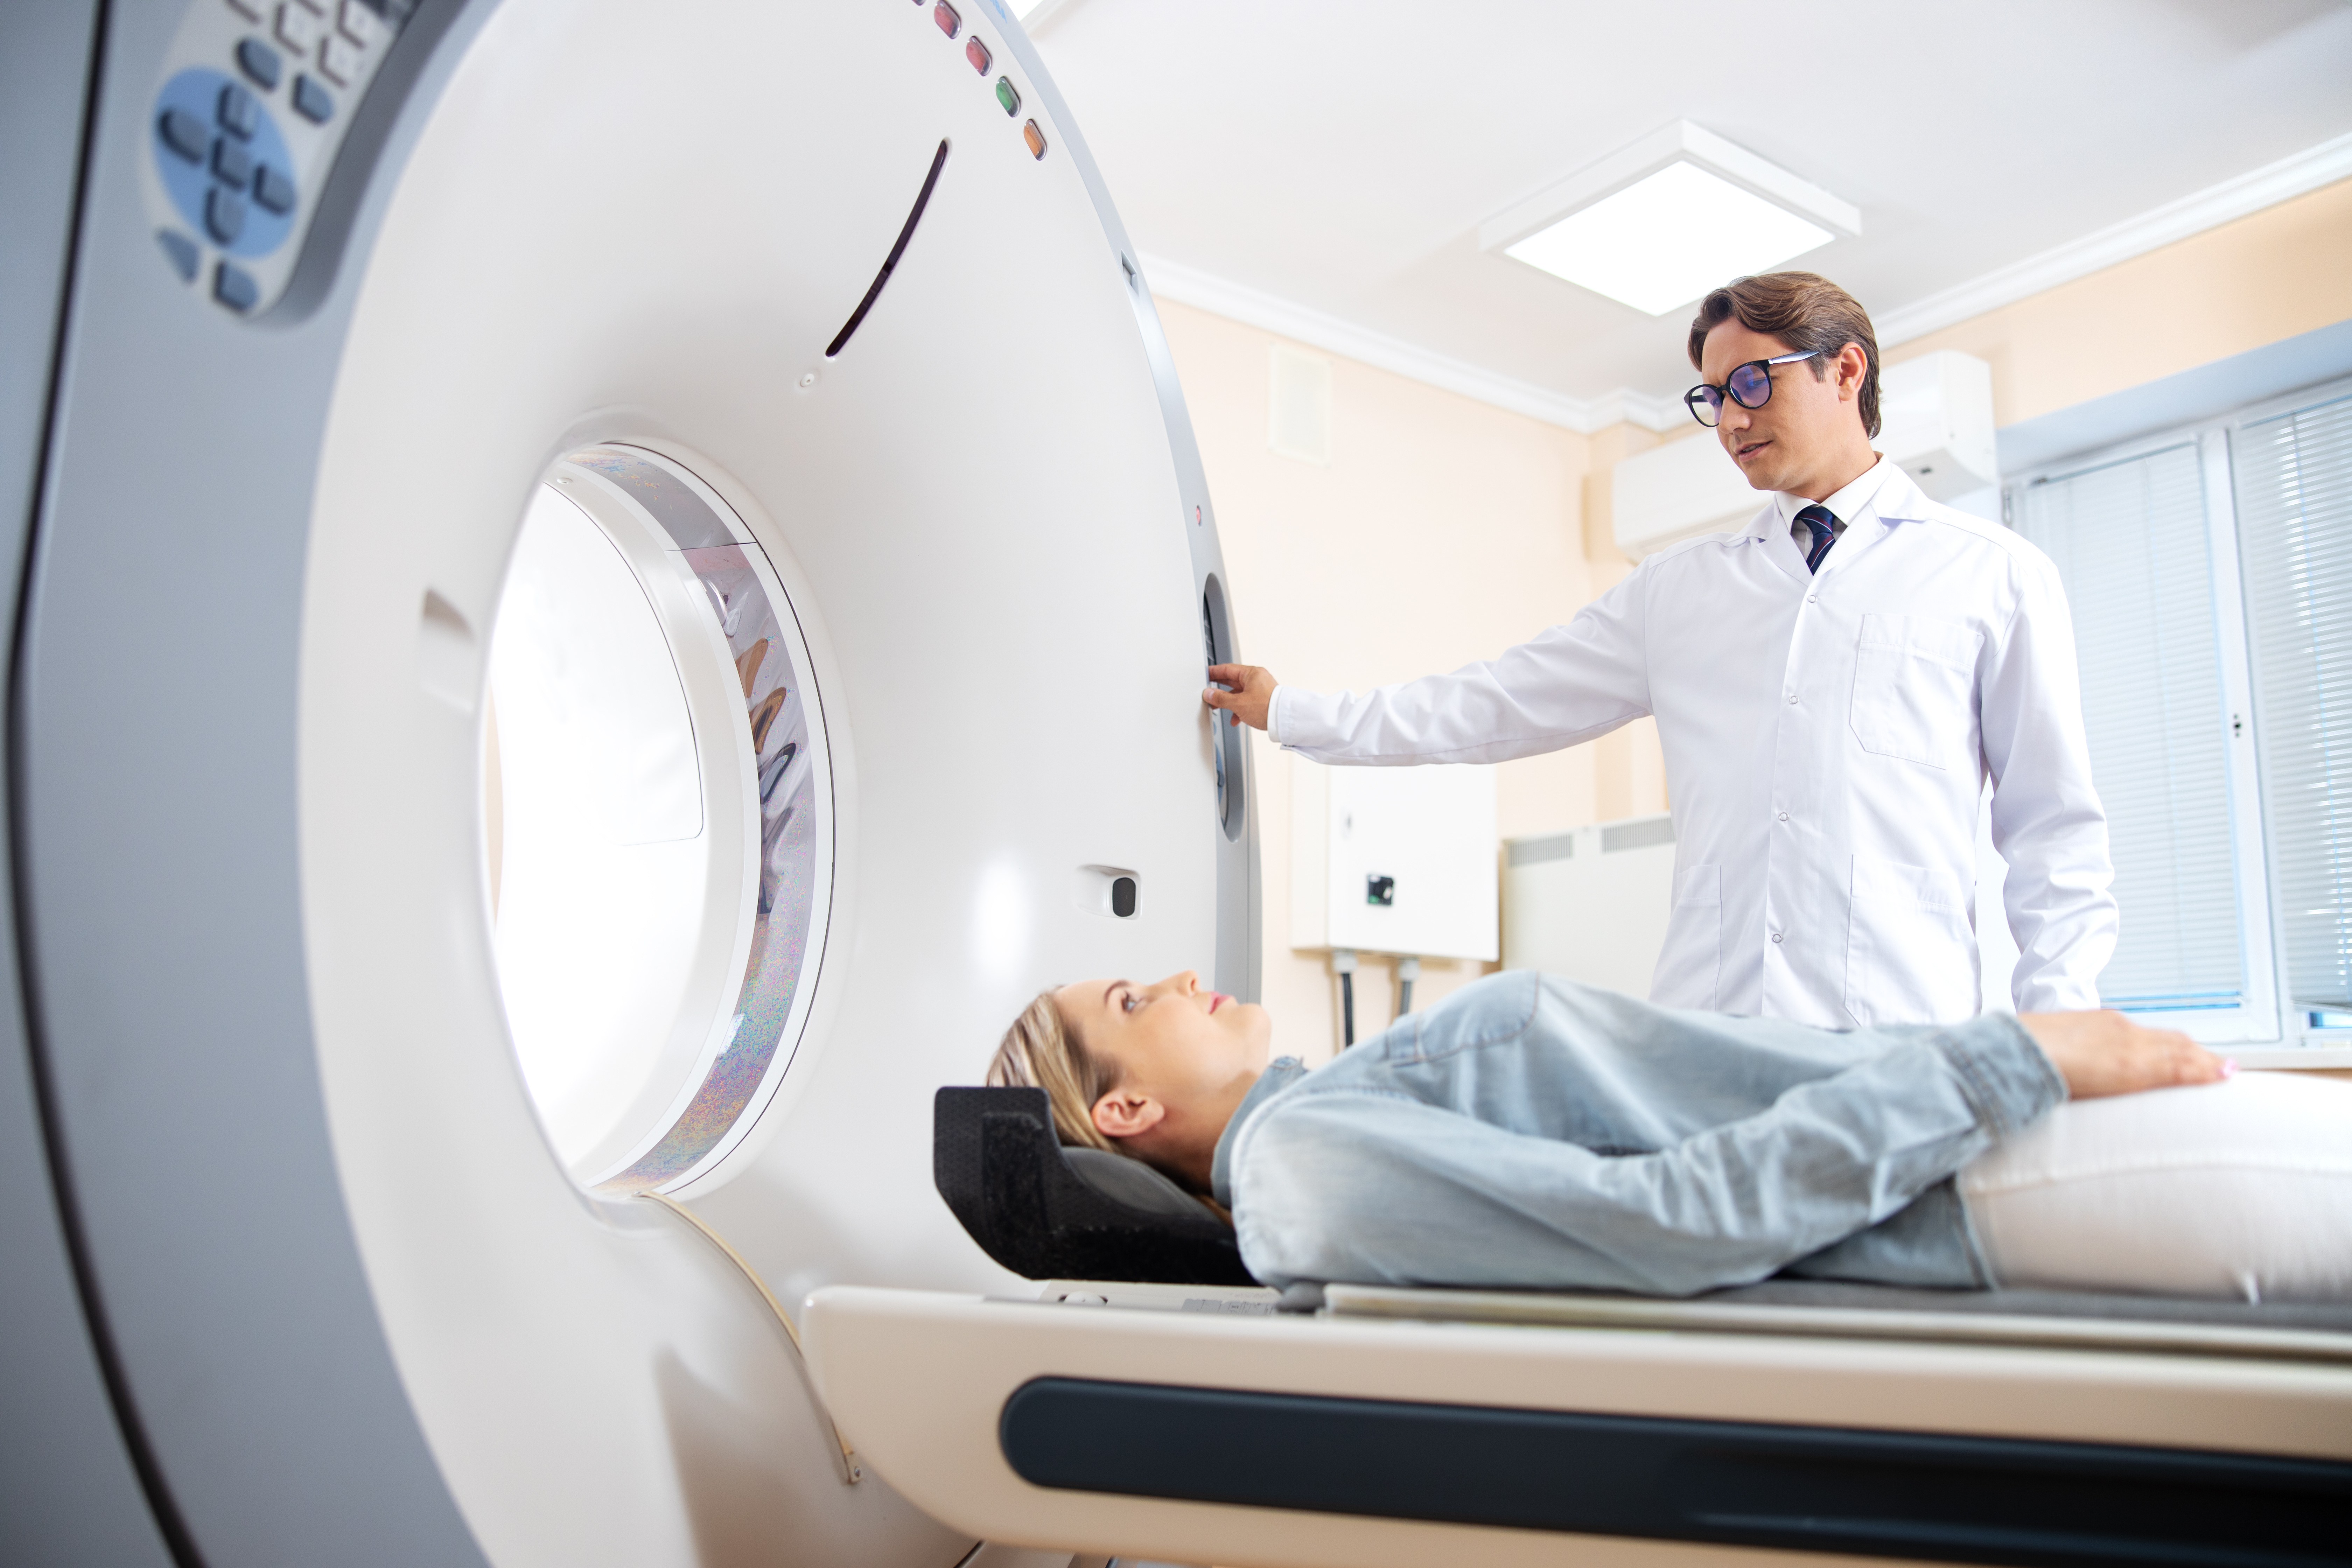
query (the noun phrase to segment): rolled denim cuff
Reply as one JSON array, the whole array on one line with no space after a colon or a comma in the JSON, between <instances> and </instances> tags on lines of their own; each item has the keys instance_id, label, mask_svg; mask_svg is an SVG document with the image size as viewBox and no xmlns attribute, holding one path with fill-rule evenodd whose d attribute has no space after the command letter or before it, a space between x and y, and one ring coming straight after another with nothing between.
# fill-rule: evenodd
<instances>
[{"instance_id":1,"label":"rolled denim cuff","mask_svg":"<svg viewBox=\"0 0 2352 1568\"><path fill-rule=\"evenodd\" d=\"M1980 1124L1998 1135L2008 1136L2023 1129L2069 1098L2063 1079L2015 1016L2006 1013L1988 1013L1937 1032L1931 1041L1950 1065Z\"/></svg>"}]
</instances>

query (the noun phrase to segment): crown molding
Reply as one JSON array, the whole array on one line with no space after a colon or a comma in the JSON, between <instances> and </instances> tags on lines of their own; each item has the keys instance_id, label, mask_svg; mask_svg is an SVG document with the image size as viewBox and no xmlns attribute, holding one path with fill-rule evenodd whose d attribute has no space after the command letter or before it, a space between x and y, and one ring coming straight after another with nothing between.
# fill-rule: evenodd
<instances>
[{"instance_id":1,"label":"crown molding","mask_svg":"<svg viewBox=\"0 0 2352 1568\"><path fill-rule=\"evenodd\" d=\"M2352 133L2344 134L2281 160L1922 300L1878 314L1874 321L1881 348L1892 347L2006 306L2338 181L2352 175Z\"/></svg>"},{"instance_id":2,"label":"crown molding","mask_svg":"<svg viewBox=\"0 0 2352 1568\"><path fill-rule=\"evenodd\" d=\"M1920 300L1874 315L1881 349L1889 349L2352 176L2352 133L2348 133ZM1142 257L1146 281L1157 294L1303 343L1585 435L1622 421L1657 432L1673 427L1685 416L1676 397L1622 387L1597 398L1578 398L1504 375L1170 260Z\"/></svg>"},{"instance_id":3,"label":"crown molding","mask_svg":"<svg viewBox=\"0 0 2352 1568\"><path fill-rule=\"evenodd\" d=\"M1579 398L1509 377L1202 271L1147 254L1139 258L1146 284L1156 297L1183 303L1376 368L1585 435L1622 420L1654 430L1664 429L1683 414L1676 402L1624 387L1595 399Z\"/></svg>"}]
</instances>

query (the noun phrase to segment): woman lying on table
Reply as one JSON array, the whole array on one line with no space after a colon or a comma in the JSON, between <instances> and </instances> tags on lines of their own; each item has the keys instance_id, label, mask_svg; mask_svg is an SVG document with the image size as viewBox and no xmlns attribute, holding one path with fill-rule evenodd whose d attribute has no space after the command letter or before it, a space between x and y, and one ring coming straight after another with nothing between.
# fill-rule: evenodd
<instances>
[{"instance_id":1,"label":"woman lying on table","mask_svg":"<svg viewBox=\"0 0 2352 1568\"><path fill-rule=\"evenodd\" d=\"M988 1081L1045 1089L1062 1142L1129 1154L1231 1210L1244 1262L1260 1280L1612 1289L1677 1296L1785 1273L1911 1286L2051 1288L2302 1300L2352 1300L2352 1085L2287 1074L2242 1073L2178 1033L2138 1027L2116 1013L1988 1014L1960 1024L1834 1032L1769 1019L1675 1011L1532 972L1481 979L1311 1071L1291 1057L1267 1063L1272 1022L1265 1009L1206 990L1188 971L1153 984L1093 980L1040 994L1005 1035Z\"/></svg>"}]
</instances>

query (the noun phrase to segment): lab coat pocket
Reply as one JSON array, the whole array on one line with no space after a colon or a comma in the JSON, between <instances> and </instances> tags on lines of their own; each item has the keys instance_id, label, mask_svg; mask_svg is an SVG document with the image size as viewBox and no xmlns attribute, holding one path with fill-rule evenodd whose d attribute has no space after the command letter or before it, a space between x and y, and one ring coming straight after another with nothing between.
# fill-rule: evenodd
<instances>
[{"instance_id":1,"label":"lab coat pocket","mask_svg":"<svg viewBox=\"0 0 2352 1568\"><path fill-rule=\"evenodd\" d=\"M1664 1006L1712 1009L1717 1005L1721 952L1721 872L1717 865L1694 865L1675 871L1674 901L1667 932L1654 974L1651 1001Z\"/></svg>"},{"instance_id":2,"label":"lab coat pocket","mask_svg":"<svg viewBox=\"0 0 2352 1568\"><path fill-rule=\"evenodd\" d=\"M1920 616L1864 615L1858 646L1851 721L1857 741L1867 752L1945 769L1969 757L1974 732L1973 699L1979 634L1966 625Z\"/></svg>"},{"instance_id":3,"label":"lab coat pocket","mask_svg":"<svg viewBox=\"0 0 2352 1568\"><path fill-rule=\"evenodd\" d=\"M1952 872L1858 854L1853 857L1846 1008L1859 1026L1957 1022L1977 1015L1980 1005L1978 950L1969 917L1967 889Z\"/></svg>"}]
</instances>

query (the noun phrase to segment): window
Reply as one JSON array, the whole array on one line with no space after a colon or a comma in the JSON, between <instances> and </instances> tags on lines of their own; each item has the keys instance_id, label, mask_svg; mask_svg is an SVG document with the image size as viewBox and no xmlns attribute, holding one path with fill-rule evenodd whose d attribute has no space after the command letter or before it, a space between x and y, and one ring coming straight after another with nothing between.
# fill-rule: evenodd
<instances>
[{"instance_id":1,"label":"window","mask_svg":"<svg viewBox=\"0 0 2352 1568\"><path fill-rule=\"evenodd\" d=\"M2117 951L2099 983L2105 1003L2217 1044L2352 1045L2352 386L2339 385L2022 476L2008 489L2008 520L2056 562L2073 610L2092 765L2109 819L2122 924Z\"/></svg>"},{"instance_id":2,"label":"window","mask_svg":"<svg viewBox=\"0 0 2352 1568\"><path fill-rule=\"evenodd\" d=\"M2352 1004L2352 394L2244 422L2235 434L2240 518L2268 821L2280 899L2278 934L2290 1005L2305 1014L2305 1027L2343 1028Z\"/></svg>"}]
</instances>

